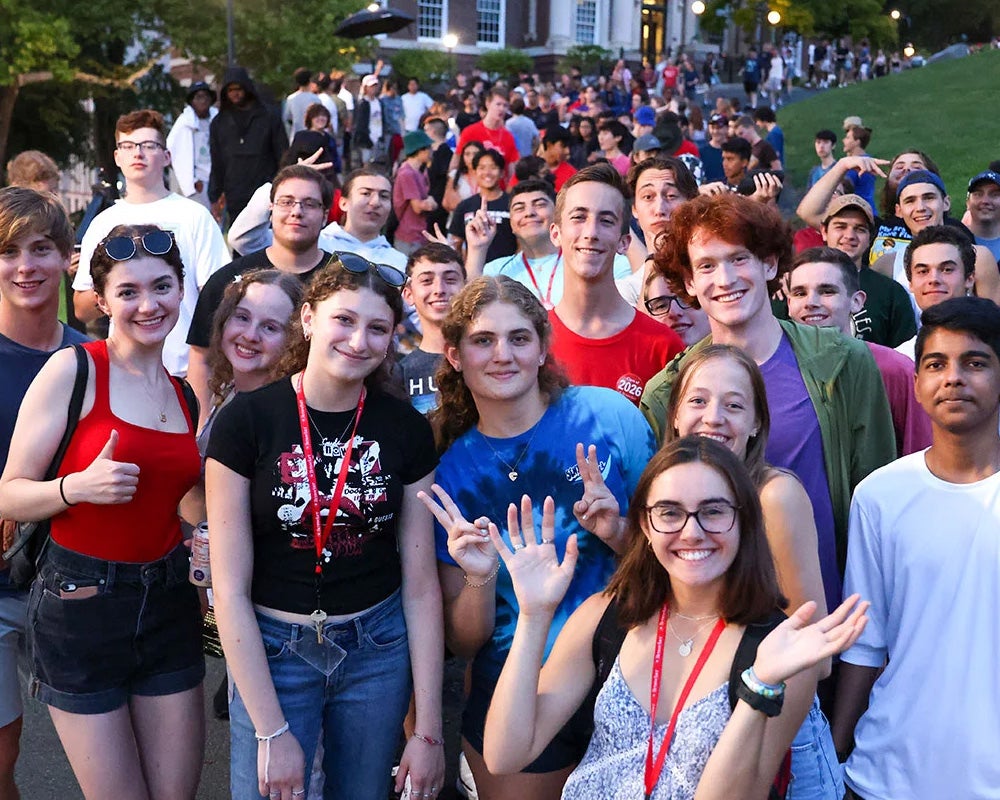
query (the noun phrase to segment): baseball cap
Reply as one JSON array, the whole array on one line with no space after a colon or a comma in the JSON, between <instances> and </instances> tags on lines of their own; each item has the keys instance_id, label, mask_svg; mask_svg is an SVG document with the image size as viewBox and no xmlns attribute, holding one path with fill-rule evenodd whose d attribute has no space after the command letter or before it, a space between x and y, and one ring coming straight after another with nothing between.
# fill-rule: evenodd
<instances>
[{"instance_id":1,"label":"baseball cap","mask_svg":"<svg viewBox=\"0 0 1000 800\"><path fill-rule=\"evenodd\" d=\"M856 194L847 194L834 197L827 206L823 219L824 226L834 217L846 209L853 208L860 210L868 220L869 226L874 226L874 217L870 204L863 198Z\"/></svg>"},{"instance_id":2,"label":"baseball cap","mask_svg":"<svg viewBox=\"0 0 1000 800\"><path fill-rule=\"evenodd\" d=\"M929 183L938 188L942 195L948 195L943 182L939 176L928 170L916 170L905 175L898 183L896 194L896 200L899 201L902 191L907 187L914 184L925 183Z\"/></svg>"},{"instance_id":3,"label":"baseball cap","mask_svg":"<svg viewBox=\"0 0 1000 800\"><path fill-rule=\"evenodd\" d=\"M645 126L653 126L655 123L655 113L652 107L643 105L637 108L634 115L634 119L637 124Z\"/></svg>"},{"instance_id":4,"label":"baseball cap","mask_svg":"<svg viewBox=\"0 0 1000 800\"><path fill-rule=\"evenodd\" d=\"M726 115L720 114L712 114L708 120L708 125L728 125L728 119Z\"/></svg>"},{"instance_id":5,"label":"baseball cap","mask_svg":"<svg viewBox=\"0 0 1000 800\"><path fill-rule=\"evenodd\" d=\"M369 74L364 77L361 82L362 87L367 87L372 86L378 84L379 80L377 76L373 74Z\"/></svg>"},{"instance_id":6,"label":"baseball cap","mask_svg":"<svg viewBox=\"0 0 1000 800\"><path fill-rule=\"evenodd\" d=\"M980 173L971 179L968 185L968 191L971 192L979 184L985 182L991 182L999 186L1000 186L1000 174L991 170L987 170Z\"/></svg>"},{"instance_id":7,"label":"baseball cap","mask_svg":"<svg viewBox=\"0 0 1000 800\"><path fill-rule=\"evenodd\" d=\"M633 152L638 151L650 151L662 149L662 144L658 138L651 134L644 134L636 139L632 148Z\"/></svg>"},{"instance_id":8,"label":"baseball cap","mask_svg":"<svg viewBox=\"0 0 1000 800\"><path fill-rule=\"evenodd\" d=\"M190 103L197 92L204 91L208 93L213 104L217 101L217 94L211 87L209 84L203 81L199 81L191 84L188 89L186 96L186 102Z\"/></svg>"}]
</instances>

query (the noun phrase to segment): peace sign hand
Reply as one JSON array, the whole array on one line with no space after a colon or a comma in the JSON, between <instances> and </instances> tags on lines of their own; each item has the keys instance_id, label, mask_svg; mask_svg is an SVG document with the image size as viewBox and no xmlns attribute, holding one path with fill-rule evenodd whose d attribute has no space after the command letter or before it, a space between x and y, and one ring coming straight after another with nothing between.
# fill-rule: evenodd
<instances>
[{"instance_id":1,"label":"peace sign hand","mask_svg":"<svg viewBox=\"0 0 1000 800\"><path fill-rule=\"evenodd\" d=\"M576 447L576 458L584 489L583 497L573 505L573 509L576 519L585 530L597 536L616 551L619 549L623 527L619 503L607 486L601 473L595 445L590 445L584 457L584 444L578 443Z\"/></svg>"},{"instance_id":2,"label":"peace sign hand","mask_svg":"<svg viewBox=\"0 0 1000 800\"><path fill-rule=\"evenodd\" d=\"M508 529L513 548L509 548L502 539L496 525L490 521L488 528L493 544L510 573L521 614L552 615L565 594L573 575L578 555L576 534L567 539L564 561L560 565L555 546L555 505L551 495L544 500L540 542L536 538L530 497L523 495L521 500L519 525L517 505L510 503L507 516Z\"/></svg>"},{"instance_id":3,"label":"peace sign hand","mask_svg":"<svg viewBox=\"0 0 1000 800\"><path fill-rule=\"evenodd\" d=\"M474 583L491 575L497 563L496 553L486 530L488 520L482 516L473 524L467 521L453 500L443 488L437 484L432 484L432 490L440 501L440 504L423 491L418 492L418 497L446 531L448 535L448 553Z\"/></svg>"},{"instance_id":4,"label":"peace sign hand","mask_svg":"<svg viewBox=\"0 0 1000 800\"><path fill-rule=\"evenodd\" d=\"M770 633L759 645L753 668L759 680L773 684L778 684L836 654L843 652L856 642L868 621L866 613L870 605L867 601L859 603L860 595L854 594L848 598L832 613L812 624L807 624L815 611L816 604L812 601L805 603Z\"/></svg>"}]
</instances>

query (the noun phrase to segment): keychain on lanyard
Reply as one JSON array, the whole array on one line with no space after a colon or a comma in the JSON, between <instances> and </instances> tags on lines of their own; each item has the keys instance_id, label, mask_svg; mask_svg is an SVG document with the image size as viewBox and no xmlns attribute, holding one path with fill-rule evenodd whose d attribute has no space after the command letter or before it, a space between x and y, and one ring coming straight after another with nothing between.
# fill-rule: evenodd
<instances>
[{"instance_id":1,"label":"keychain on lanyard","mask_svg":"<svg viewBox=\"0 0 1000 800\"><path fill-rule=\"evenodd\" d=\"M551 299L551 294L555 277L557 273L561 259L562 253L561 249L557 252L557 257L551 274L549 279L546 293L543 296L540 287L537 281L526 254L522 251L522 259L526 272L534 287L544 308L548 311L555 307Z\"/></svg>"},{"instance_id":2,"label":"keychain on lanyard","mask_svg":"<svg viewBox=\"0 0 1000 800\"><path fill-rule=\"evenodd\" d=\"M322 554L331 533L333 524L346 484L354 441L364 406L367 391L362 387L354 419L352 431L344 449L341 465L330 503L328 517L325 525L321 525L320 504L308 415L302 384L304 375L300 374L296 390L296 395L303 450L312 509L314 542L316 553L315 575L316 583L316 610L309 616L316 630L317 642L322 643L323 625L328 615L322 610L321 595L323 567Z\"/></svg>"}]
</instances>

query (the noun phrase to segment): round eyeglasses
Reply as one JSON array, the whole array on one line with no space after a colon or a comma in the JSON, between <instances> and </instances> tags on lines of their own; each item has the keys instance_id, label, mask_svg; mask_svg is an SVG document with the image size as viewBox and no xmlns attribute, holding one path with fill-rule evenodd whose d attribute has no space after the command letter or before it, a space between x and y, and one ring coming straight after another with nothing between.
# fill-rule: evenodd
<instances>
[{"instance_id":1,"label":"round eyeglasses","mask_svg":"<svg viewBox=\"0 0 1000 800\"><path fill-rule=\"evenodd\" d=\"M111 238L104 242L102 246L109 257L115 261L125 261L135 257L138 251L135 242L140 242L147 254L155 256L162 256L169 252L175 243L171 233L163 230L155 230L144 234L130 237L118 236Z\"/></svg>"},{"instance_id":2,"label":"round eyeglasses","mask_svg":"<svg viewBox=\"0 0 1000 800\"><path fill-rule=\"evenodd\" d=\"M383 282L397 289L401 288L406 282L406 276L402 271L390 265L374 263L354 253L339 251L334 253L327 265L338 266L354 274L364 274L369 271L373 271Z\"/></svg>"},{"instance_id":3,"label":"round eyeglasses","mask_svg":"<svg viewBox=\"0 0 1000 800\"><path fill-rule=\"evenodd\" d=\"M701 506L695 511L688 511L678 504L665 502L657 503L645 508L650 527L657 532L665 534L677 534L684 528L690 518L694 517L701 529L707 533L720 534L729 532L734 526L738 507L724 501L712 501Z\"/></svg>"}]
</instances>

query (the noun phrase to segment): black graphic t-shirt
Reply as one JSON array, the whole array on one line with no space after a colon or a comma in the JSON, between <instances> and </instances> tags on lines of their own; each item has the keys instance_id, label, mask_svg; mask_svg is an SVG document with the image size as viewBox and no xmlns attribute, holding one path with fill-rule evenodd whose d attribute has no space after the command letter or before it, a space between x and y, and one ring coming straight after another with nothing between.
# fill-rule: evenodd
<instances>
[{"instance_id":1,"label":"black graphic t-shirt","mask_svg":"<svg viewBox=\"0 0 1000 800\"><path fill-rule=\"evenodd\" d=\"M315 552L311 498L303 455L294 388L287 378L252 392L238 394L217 416L206 455L250 480L251 521L255 551L251 595L254 603L289 612L307 614L315 610ZM402 584L397 536L404 486L422 479L436 467L437 457L429 422L406 402L379 392L369 392L354 442L345 489L323 555L322 609L331 615L354 613L370 607L392 594ZM354 411L322 412L309 408L318 493L321 500L321 522L325 527L330 503L354 419Z\"/></svg>"}]
</instances>

